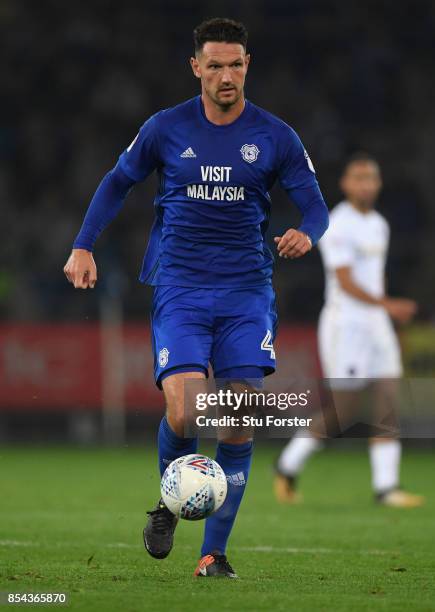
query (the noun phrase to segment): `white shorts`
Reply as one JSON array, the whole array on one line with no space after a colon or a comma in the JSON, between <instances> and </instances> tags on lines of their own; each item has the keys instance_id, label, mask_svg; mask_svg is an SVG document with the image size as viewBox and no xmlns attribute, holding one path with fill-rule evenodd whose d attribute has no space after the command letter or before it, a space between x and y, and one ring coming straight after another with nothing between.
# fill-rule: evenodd
<instances>
[{"instance_id":1,"label":"white shorts","mask_svg":"<svg viewBox=\"0 0 435 612\"><path fill-rule=\"evenodd\" d=\"M361 321L340 316L333 308L324 307L320 316L318 332L318 342L320 359L324 377L331 379L352 379L355 382L351 385L344 383L341 387L352 388L364 386L365 379L398 378L402 376L402 367L400 346L392 323L388 315L383 311L377 312ZM337 380L335 385L336 389L341 383Z\"/></svg>"}]
</instances>

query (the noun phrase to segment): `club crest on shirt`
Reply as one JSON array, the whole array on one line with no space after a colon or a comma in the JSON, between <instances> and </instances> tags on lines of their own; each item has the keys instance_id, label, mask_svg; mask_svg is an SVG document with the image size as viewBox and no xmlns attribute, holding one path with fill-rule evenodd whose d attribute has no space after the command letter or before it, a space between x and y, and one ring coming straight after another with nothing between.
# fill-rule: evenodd
<instances>
[{"instance_id":1,"label":"club crest on shirt","mask_svg":"<svg viewBox=\"0 0 435 612\"><path fill-rule=\"evenodd\" d=\"M160 367L164 367L167 365L169 356L169 352L167 348L165 347L161 349L159 353L159 363Z\"/></svg>"},{"instance_id":2,"label":"club crest on shirt","mask_svg":"<svg viewBox=\"0 0 435 612\"><path fill-rule=\"evenodd\" d=\"M240 150L241 151L242 157L246 162L251 163L252 163L257 160L260 151L256 145L254 144L244 144Z\"/></svg>"}]
</instances>

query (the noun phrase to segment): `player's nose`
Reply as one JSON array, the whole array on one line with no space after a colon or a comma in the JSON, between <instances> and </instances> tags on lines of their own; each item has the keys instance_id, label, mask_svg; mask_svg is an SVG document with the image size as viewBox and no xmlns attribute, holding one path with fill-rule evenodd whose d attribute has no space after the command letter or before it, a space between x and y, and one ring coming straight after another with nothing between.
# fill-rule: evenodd
<instances>
[{"instance_id":1,"label":"player's nose","mask_svg":"<svg viewBox=\"0 0 435 612\"><path fill-rule=\"evenodd\" d=\"M228 84L232 83L232 77L230 68L227 66L226 68L225 66L222 75L222 83L224 84Z\"/></svg>"}]
</instances>

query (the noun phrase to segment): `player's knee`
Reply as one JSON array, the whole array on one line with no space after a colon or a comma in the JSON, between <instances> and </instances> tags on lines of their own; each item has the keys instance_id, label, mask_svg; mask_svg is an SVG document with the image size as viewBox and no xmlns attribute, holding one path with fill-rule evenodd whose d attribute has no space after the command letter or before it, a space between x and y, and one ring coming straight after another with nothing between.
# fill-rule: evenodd
<instances>
[{"instance_id":1,"label":"player's knee","mask_svg":"<svg viewBox=\"0 0 435 612\"><path fill-rule=\"evenodd\" d=\"M169 407L168 405L167 412L167 420L172 430L180 437L184 437L185 427L185 417L184 410L182 406L175 406Z\"/></svg>"}]
</instances>

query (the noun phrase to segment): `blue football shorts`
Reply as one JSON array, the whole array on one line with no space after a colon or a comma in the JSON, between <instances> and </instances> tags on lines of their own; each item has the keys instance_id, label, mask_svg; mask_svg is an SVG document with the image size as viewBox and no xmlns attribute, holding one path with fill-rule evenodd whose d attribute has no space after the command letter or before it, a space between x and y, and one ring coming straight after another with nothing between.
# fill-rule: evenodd
<instances>
[{"instance_id":1,"label":"blue football shorts","mask_svg":"<svg viewBox=\"0 0 435 612\"><path fill-rule=\"evenodd\" d=\"M154 360L154 375L157 386L161 389L161 378L166 376L169 372L186 371L203 371L207 376L209 364L212 366L215 379L225 375L225 371L250 366L261 369L264 376L275 372L275 355L273 347L276 332L277 320L275 294L271 284L247 288L192 288L173 286L156 286L154 292L151 317Z\"/></svg>"}]
</instances>

